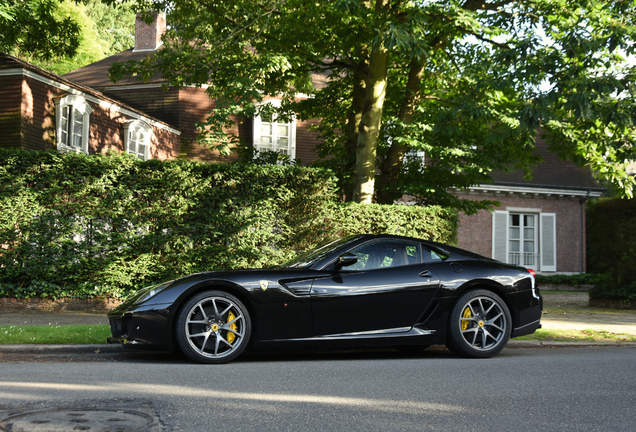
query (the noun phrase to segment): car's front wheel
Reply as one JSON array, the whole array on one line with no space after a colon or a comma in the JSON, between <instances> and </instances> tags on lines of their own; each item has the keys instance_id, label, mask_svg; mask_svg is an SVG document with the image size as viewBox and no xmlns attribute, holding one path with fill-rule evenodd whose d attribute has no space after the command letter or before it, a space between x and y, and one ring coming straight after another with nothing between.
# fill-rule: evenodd
<instances>
[{"instance_id":1,"label":"car's front wheel","mask_svg":"<svg viewBox=\"0 0 636 432\"><path fill-rule=\"evenodd\" d=\"M496 294L488 290L478 289L466 293L459 298L451 312L449 323L449 330L447 346L453 353L466 357L481 358L491 357L501 352L509 340L512 322L510 313L504 301Z\"/></svg>"},{"instance_id":2,"label":"car's front wheel","mask_svg":"<svg viewBox=\"0 0 636 432\"><path fill-rule=\"evenodd\" d=\"M229 362L242 353L248 343L251 331L251 321L248 311L241 301L234 296L224 291L206 291L198 294L186 301L178 314L176 324L176 340L181 351L192 360L203 363L219 364Z\"/></svg>"}]
</instances>

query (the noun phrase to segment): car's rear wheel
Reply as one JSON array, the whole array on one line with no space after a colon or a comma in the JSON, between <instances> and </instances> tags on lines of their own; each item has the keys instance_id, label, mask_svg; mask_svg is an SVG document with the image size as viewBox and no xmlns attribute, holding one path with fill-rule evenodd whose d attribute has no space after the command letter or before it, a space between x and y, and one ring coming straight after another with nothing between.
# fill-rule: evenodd
<instances>
[{"instance_id":1,"label":"car's rear wheel","mask_svg":"<svg viewBox=\"0 0 636 432\"><path fill-rule=\"evenodd\" d=\"M238 298L224 291L206 291L198 294L186 301L178 314L176 324L176 337L177 343L182 352L192 360L202 363L218 364L229 362L242 353L248 343L251 331L251 322L249 314L246 308Z\"/></svg>"},{"instance_id":2,"label":"car's rear wheel","mask_svg":"<svg viewBox=\"0 0 636 432\"><path fill-rule=\"evenodd\" d=\"M501 352L509 340L512 322L510 313L504 301L496 294L488 290L478 289L466 293L460 297L453 308L450 316L447 346L453 353L466 357L481 358L491 357Z\"/></svg>"}]
</instances>

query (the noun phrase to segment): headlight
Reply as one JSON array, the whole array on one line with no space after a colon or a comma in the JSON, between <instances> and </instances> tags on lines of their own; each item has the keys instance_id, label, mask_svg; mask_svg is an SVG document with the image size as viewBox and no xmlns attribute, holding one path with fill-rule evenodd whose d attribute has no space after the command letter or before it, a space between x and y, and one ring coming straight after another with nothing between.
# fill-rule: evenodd
<instances>
[{"instance_id":1,"label":"headlight","mask_svg":"<svg viewBox=\"0 0 636 432\"><path fill-rule=\"evenodd\" d=\"M169 287L173 283L172 279L171 281L166 282L156 285L148 287L142 290L143 293L141 297L139 297L135 303L142 303L152 298L161 292Z\"/></svg>"}]
</instances>

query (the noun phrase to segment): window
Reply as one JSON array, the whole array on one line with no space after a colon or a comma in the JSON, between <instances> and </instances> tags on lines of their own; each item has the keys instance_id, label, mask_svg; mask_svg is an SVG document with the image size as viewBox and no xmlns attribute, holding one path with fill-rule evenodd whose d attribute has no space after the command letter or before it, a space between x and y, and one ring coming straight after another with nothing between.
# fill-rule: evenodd
<instances>
[{"instance_id":1,"label":"window","mask_svg":"<svg viewBox=\"0 0 636 432\"><path fill-rule=\"evenodd\" d=\"M423 164L425 164L425 160L426 152L422 150L416 150L411 148L409 151L404 154L404 158L406 159L410 159L418 161L422 163Z\"/></svg>"},{"instance_id":2,"label":"window","mask_svg":"<svg viewBox=\"0 0 636 432\"><path fill-rule=\"evenodd\" d=\"M295 157L295 147L296 123L294 119L289 122L279 122L275 117L269 116L258 116L254 118L253 141L254 148L260 152L269 151L275 151L287 156L293 160ZM275 100L266 102L266 103L276 107L280 107L280 101Z\"/></svg>"},{"instance_id":3,"label":"window","mask_svg":"<svg viewBox=\"0 0 636 432\"><path fill-rule=\"evenodd\" d=\"M151 127L145 122L139 120L135 120L124 123L124 144L127 153L130 153L135 155L142 160L146 160L150 159L150 148L151 138L153 131Z\"/></svg>"},{"instance_id":4,"label":"window","mask_svg":"<svg viewBox=\"0 0 636 432\"><path fill-rule=\"evenodd\" d=\"M440 262L445 260L449 258L450 254L448 252L438 249L433 248L429 246L422 244L422 248L423 262L426 263L431 263Z\"/></svg>"},{"instance_id":5,"label":"window","mask_svg":"<svg viewBox=\"0 0 636 432\"><path fill-rule=\"evenodd\" d=\"M58 150L81 152L88 154L89 119L93 110L83 97L75 95L69 95L56 101L56 118L57 146Z\"/></svg>"},{"instance_id":6,"label":"window","mask_svg":"<svg viewBox=\"0 0 636 432\"><path fill-rule=\"evenodd\" d=\"M378 242L367 243L356 248L351 251L358 257L358 262L342 270L370 270L380 268L395 267L419 263L421 262L420 253L420 246L416 243L412 243L396 241L382 241Z\"/></svg>"},{"instance_id":7,"label":"window","mask_svg":"<svg viewBox=\"0 0 636 432\"><path fill-rule=\"evenodd\" d=\"M512 264L520 265L533 268L536 267L538 257L537 244L537 238L536 221L538 215L530 214L519 214L509 213L509 257L508 262Z\"/></svg>"},{"instance_id":8,"label":"window","mask_svg":"<svg viewBox=\"0 0 636 432\"><path fill-rule=\"evenodd\" d=\"M556 233L555 214L549 213L533 213L501 211L495 211L493 218L493 238L492 257L500 261L541 271L556 271Z\"/></svg>"}]
</instances>

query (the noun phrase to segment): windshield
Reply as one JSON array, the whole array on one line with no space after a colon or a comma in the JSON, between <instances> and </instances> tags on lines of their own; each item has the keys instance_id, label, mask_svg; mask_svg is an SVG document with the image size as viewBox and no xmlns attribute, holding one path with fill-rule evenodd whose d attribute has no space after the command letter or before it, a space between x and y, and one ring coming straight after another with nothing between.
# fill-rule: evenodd
<instances>
[{"instance_id":1,"label":"windshield","mask_svg":"<svg viewBox=\"0 0 636 432\"><path fill-rule=\"evenodd\" d=\"M309 268L324 258L335 250L358 239L358 236L350 236L334 241L330 241L321 245L317 248L311 251L301 255L281 265L280 267L287 268Z\"/></svg>"}]
</instances>

